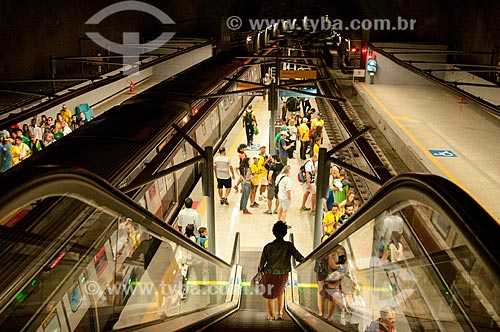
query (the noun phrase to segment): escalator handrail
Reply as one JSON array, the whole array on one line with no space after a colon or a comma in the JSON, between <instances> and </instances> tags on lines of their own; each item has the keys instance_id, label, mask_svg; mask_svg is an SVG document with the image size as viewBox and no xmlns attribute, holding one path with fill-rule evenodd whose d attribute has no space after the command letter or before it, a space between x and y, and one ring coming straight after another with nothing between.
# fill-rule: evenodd
<instances>
[{"instance_id":1,"label":"escalator handrail","mask_svg":"<svg viewBox=\"0 0 500 332\"><path fill-rule=\"evenodd\" d=\"M321 257L332 251L334 247L347 238L374 218L395 204L406 199L414 199L411 194L432 204L447 215L455 228L469 244L471 249L477 252L477 257L483 260L484 265L490 269L494 275L500 276L500 253L498 241L498 235L500 231L500 225L481 205L462 189L450 181L437 175L415 173L400 175L392 179L385 184L351 217L327 240L311 252L296 268L299 269L313 263Z\"/></svg>"},{"instance_id":2,"label":"escalator handrail","mask_svg":"<svg viewBox=\"0 0 500 332\"><path fill-rule=\"evenodd\" d=\"M240 264L240 234L241 233L237 232L235 234L235 239L234 241L232 253L230 265Z\"/></svg>"},{"instance_id":3,"label":"escalator handrail","mask_svg":"<svg viewBox=\"0 0 500 332\"><path fill-rule=\"evenodd\" d=\"M0 177L0 186L8 195L0 195L0 220L8 216L10 212L27 205L34 201L48 197L61 196L72 197L88 203L93 206L105 207L111 209L112 213L118 212L125 213L136 222L147 228L151 232L158 237L172 241L211 263L224 268L231 268L230 264L191 241L174 229L163 222L157 217L101 178L93 173L77 167L67 167L53 166L39 167L34 166L29 169L30 178L22 180L11 176ZM15 284L0 291L0 308L4 307L22 287L32 280L33 276L40 271L32 271L27 275L19 276ZM61 248L50 248L56 253Z\"/></svg>"}]
</instances>

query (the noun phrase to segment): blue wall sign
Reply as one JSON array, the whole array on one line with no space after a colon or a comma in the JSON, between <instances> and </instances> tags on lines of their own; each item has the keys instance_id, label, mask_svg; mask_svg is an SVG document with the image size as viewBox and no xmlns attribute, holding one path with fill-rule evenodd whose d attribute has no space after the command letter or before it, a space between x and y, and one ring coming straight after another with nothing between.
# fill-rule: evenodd
<instances>
[{"instance_id":1,"label":"blue wall sign","mask_svg":"<svg viewBox=\"0 0 500 332\"><path fill-rule=\"evenodd\" d=\"M438 157L457 157L457 155L450 150L429 150L429 151L433 156Z\"/></svg>"}]
</instances>

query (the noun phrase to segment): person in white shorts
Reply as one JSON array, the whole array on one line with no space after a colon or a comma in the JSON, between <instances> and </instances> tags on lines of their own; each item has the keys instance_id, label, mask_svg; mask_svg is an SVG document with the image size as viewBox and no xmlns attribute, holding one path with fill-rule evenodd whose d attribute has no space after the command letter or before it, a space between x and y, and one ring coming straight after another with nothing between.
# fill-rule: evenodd
<instances>
[{"instance_id":1,"label":"person in white shorts","mask_svg":"<svg viewBox=\"0 0 500 332\"><path fill-rule=\"evenodd\" d=\"M315 177L318 158L317 154L313 154L311 158L307 159L304 165L306 175L305 190L301 207L301 211L307 211L311 210L310 214L313 215L315 214L316 189L315 181ZM309 196L311 193L311 209L306 207L307 200Z\"/></svg>"},{"instance_id":2,"label":"person in white shorts","mask_svg":"<svg viewBox=\"0 0 500 332\"><path fill-rule=\"evenodd\" d=\"M280 202L278 210L278 220L279 220L286 224L287 211L289 210L291 205L291 201L292 181L290 177L290 166L285 166L282 171L280 175L276 178L276 182L278 190L278 198ZM287 225L287 229L292 227Z\"/></svg>"}]
</instances>

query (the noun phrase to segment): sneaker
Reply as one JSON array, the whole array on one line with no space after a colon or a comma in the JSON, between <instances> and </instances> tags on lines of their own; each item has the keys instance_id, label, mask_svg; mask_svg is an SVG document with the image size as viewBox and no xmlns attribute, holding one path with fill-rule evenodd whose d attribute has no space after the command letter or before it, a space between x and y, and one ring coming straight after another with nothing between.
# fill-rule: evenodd
<instances>
[{"instance_id":1,"label":"sneaker","mask_svg":"<svg viewBox=\"0 0 500 332\"><path fill-rule=\"evenodd\" d=\"M259 207L259 204L256 202L254 202L250 204L250 207Z\"/></svg>"},{"instance_id":2,"label":"sneaker","mask_svg":"<svg viewBox=\"0 0 500 332\"><path fill-rule=\"evenodd\" d=\"M311 211L310 214L312 216L316 215L315 214L315 211Z\"/></svg>"},{"instance_id":3,"label":"sneaker","mask_svg":"<svg viewBox=\"0 0 500 332\"><path fill-rule=\"evenodd\" d=\"M275 210L274 209L273 214L278 214L277 210Z\"/></svg>"},{"instance_id":4,"label":"sneaker","mask_svg":"<svg viewBox=\"0 0 500 332\"><path fill-rule=\"evenodd\" d=\"M287 229L291 229L291 226L289 225L287 225Z\"/></svg>"},{"instance_id":5,"label":"sneaker","mask_svg":"<svg viewBox=\"0 0 500 332\"><path fill-rule=\"evenodd\" d=\"M267 210L268 211L264 211L264 214L272 215L273 213L271 211Z\"/></svg>"},{"instance_id":6,"label":"sneaker","mask_svg":"<svg viewBox=\"0 0 500 332\"><path fill-rule=\"evenodd\" d=\"M249 211L243 211L243 214L248 215L253 214Z\"/></svg>"},{"instance_id":7,"label":"sneaker","mask_svg":"<svg viewBox=\"0 0 500 332\"><path fill-rule=\"evenodd\" d=\"M301 207L300 211L308 211L312 209L305 207Z\"/></svg>"},{"instance_id":8,"label":"sneaker","mask_svg":"<svg viewBox=\"0 0 500 332\"><path fill-rule=\"evenodd\" d=\"M221 205L224 205L224 199L221 199L220 202Z\"/></svg>"},{"instance_id":9,"label":"sneaker","mask_svg":"<svg viewBox=\"0 0 500 332\"><path fill-rule=\"evenodd\" d=\"M224 203L225 205L229 205L228 199L226 198L224 198Z\"/></svg>"}]
</instances>

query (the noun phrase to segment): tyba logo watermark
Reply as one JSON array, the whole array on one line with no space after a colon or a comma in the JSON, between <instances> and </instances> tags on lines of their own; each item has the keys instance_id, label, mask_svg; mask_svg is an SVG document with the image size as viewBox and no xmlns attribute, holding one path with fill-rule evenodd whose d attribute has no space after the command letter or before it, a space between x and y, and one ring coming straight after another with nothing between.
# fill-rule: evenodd
<instances>
[{"instance_id":1,"label":"tyba logo watermark","mask_svg":"<svg viewBox=\"0 0 500 332\"><path fill-rule=\"evenodd\" d=\"M123 55L123 66L130 65L133 69L127 74L132 74L136 73L138 69L132 66L140 60L140 55L144 53L142 50L152 51L159 48L169 41L175 34L175 32L163 32L155 39L147 43L140 44L140 36L139 32L123 32L123 44L113 42L105 38L99 32L86 32L87 36L98 45L115 53ZM149 14L157 19L163 24L176 24L169 16L159 9L149 4L138 1L123 1L111 5L102 9L87 20L85 24L89 24L98 25L107 17L120 12L127 11L139 11Z\"/></svg>"}]
</instances>

